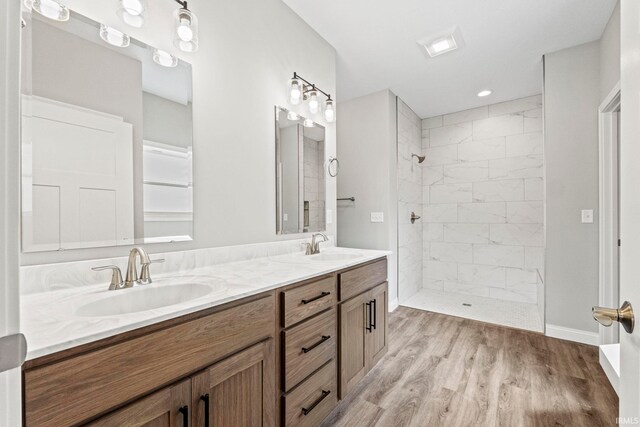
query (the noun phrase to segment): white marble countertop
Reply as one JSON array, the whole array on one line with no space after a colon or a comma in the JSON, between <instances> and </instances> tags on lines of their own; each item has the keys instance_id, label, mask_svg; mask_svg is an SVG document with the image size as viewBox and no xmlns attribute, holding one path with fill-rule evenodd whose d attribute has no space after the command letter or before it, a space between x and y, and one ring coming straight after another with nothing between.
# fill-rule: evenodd
<instances>
[{"instance_id":1,"label":"white marble countertop","mask_svg":"<svg viewBox=\"0 0 640 427\"><path fill-rule=\"evenodd\" d=\"M389 255L392 252L329 247L319 255L306 256L300 253L265 257L173 272L153 276L153 284L115 291L107 291L108 283L23 295L21 299L21 327L28 344L27 360L33 359L166 320L226 303ZM131 299L151 301L162 296L164 288L186 286L192 289L183 288L186 301L153 309L127 313L126 303ZM122 314L98 315L91 309L104 310L108 305L103 300L115 297L123 301Z\"/></svg>"}]
</instances>

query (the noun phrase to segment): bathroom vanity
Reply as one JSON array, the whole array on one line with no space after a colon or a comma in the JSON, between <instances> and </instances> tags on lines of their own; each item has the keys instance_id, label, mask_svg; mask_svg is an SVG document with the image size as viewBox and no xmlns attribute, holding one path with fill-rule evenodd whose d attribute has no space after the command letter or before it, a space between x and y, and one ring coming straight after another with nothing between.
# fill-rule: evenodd
<instances>
[{"instance_id":1,"label":"bathroom vanity","mask_svg":"<svg viewBox=\"0 0 640 427\"><path fill-rule=\"evenodd\" d=\"M217 426L254 425L317 426L380 359L387 350L387 254L379 251L360 251L332 248L318 255L290 254L201 268L168 278L161 275L150 287L181 287L179 276L186 282L226 281L226 289L168 307L128 314L91 316L77 314L95 294L120 296L143 287L114 291L97 290L96 286L53 292L59 300L49 298L49 310L69 310L73 313L41 322L57 322L59 328L49 337L37 331L38 317L47 315L42 295L27 297L22 308L33 308L33 318L25 324L27 339L32 326L36 345L23 368L25 426L114 425L152 426ZM239 278L243 274L261 278L261 282L251 288ZM235 271L236 279L231 279L229 271ZM96 333L81 333L91 328Z\"/></svg>"}]
</instances>

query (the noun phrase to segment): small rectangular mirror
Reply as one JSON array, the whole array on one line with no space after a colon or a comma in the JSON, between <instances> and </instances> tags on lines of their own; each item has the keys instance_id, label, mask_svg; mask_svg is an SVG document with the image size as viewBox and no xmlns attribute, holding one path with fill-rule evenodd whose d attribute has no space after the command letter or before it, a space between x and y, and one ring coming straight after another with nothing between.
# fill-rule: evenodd
<instances>
[{"instance_id":1,"label":"small rectangular mirror","mask_svg":"<svg viewBox=\"0 0 640 427\"><path fill-rule=\"evenodd\" d=\"M320 125L283 108L276 106L276 192L277 196L276 211L277 222L276 227L277 234L284 234L326 231L325 210L326 201L325 194L325 173L324 169L325 147L325 128Z\"/></svg>"},{"instance_id":2,"label":"small rectangular mirror","mask_svg":"<svg viewBox=\"0 0 640 427\"><path fill-rule=\"evenodd\" d=\"M57 22L27 11L23 15L25 23L22 35L22 247L25 252L45 251L191 240L193 233L192 149L192 73L190 65L150 46L73 12L68 22Z\"/></svg>"}]
</instances>

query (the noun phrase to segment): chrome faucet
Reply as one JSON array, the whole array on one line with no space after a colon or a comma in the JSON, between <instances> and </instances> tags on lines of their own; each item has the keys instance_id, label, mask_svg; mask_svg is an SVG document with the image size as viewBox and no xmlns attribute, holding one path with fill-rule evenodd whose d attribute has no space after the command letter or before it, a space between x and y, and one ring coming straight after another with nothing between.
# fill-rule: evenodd
<instances>
[{"instance_id":1,"label":"chrome faucet","mask_svg":"<svg viewBox=\"0 0 640 427\"><path fill-rule=\"evenodd\" d=\"M143 273L145 270L145 264L147 269L147 276L148 274L148 266L151 262L145 250L141 247L134 247L130 252L128 260L127 272L126 277L124 283L124 287L128 288L134 286L134 284L142 284L141 278L138 277L136 263L139 255Z\"/></svg>"},{"instance_id":2,"label":"chrome faucet","mask_svg":"<svg viewBox=\"0 0 640 427\"><path fill-rule=\"evenodd\" d=\"M306 255L311 255L320 253L320 248L319 244L323 242L325 242L329 240L327 236L325 234L321 233L316 233L311 236L313 237L312 238L311 243L307 243L306 246ZM316 237L320 236L323 240L321 241L316 241Z\"/></svg>"},{"instance_id":3,"label":"chrome faucet","mask_svg":"<svg viewBox=\"0 0 640 427\"><path fill-rule=\"evenodd\" d=\"M145 250L140 247L134 247L130 252L128 260L127 272L125 280L123 281L121 271L119 267L114 265L95 267L91 269L95 271L112 270L112 275L109 290L116 290L130 288L136 285L143 285L152 283L150 272L150 264L164 262L165 259L151 260ZM141 272L138 277L136 264L138 256L140 257L141 267Z\"/></svg>"}]
</instances>

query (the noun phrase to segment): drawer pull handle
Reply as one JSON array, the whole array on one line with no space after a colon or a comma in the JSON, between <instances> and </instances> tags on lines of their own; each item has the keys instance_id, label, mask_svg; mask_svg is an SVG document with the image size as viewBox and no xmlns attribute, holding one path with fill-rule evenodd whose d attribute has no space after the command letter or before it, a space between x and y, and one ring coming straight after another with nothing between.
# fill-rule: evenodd
<instances>
[{"instance_id":1,"label":"drawer pull handle","mask_svg":"<svg viewBox=\"0 0 640 427\"><path fill-rule=\"evenodd\" d=\"M322 298L326 296L330 295L330 292L323 292L319 295L309 299L305 299L301 300L302 304L307 304Z\"/></svg>"},{"instance_id":2,"label":"drawer pull handle","mask_svg":"<svg viewBox=\"0 0 640 427\"><path fill-rule=\"evenodd\" d=\"M331 336L327 335L328 336L323 335L321 339L319 341L308 347L303 347L302 350L303 353L307 353L309 352L323 343L331 338Z\"/></svg>"},{"instance_id":3,"label":"drawer pull handle","mask_svg":"<svg viewBox=\"0 0 640 427\"><path fill-rule=\"evenodd\" d=\"M189 423L189 410L188 405L186 405L180 408L179 407L179 411L182 415L183 421L183 427L188 427Z\"/></svg>"},{"instance_id":4,"label":"drawer pull handle","mask_svg":"<svg viewBox=\"0 0 640 427\"><path fill-rule=\"evenodd\" d=\"M205 394L200 397L200 401L204 402L205 407L204 408L204 425L205 427L209 427L210 409L209 400L209 394Z\"/></svg>"},{"instance_id":5,"label":"drawer pull handle","mask_svg":"<svg viewBox=\"0 0 640 427\"><path fill-rule=\"evenodd\" d=\"M323 390L322 393L321 397L316 400L309 408L302 408L302 412L304 416L308 415L311 411L325 399L331 392L327 390Z\"/></svg>"},{"instance_id":6,"label":"drawer pull handle","mask_svg":"<svg viewBox=\"0 0 640 427\"><path fill-rule=\"evenodd\" d=\"M368 332L372 332L373 327L371 322L372 314L372 303L370 302L366 302L368 303L365 303L367 309L366 318L366 329Z\"/></svg>"}]
</instances>

